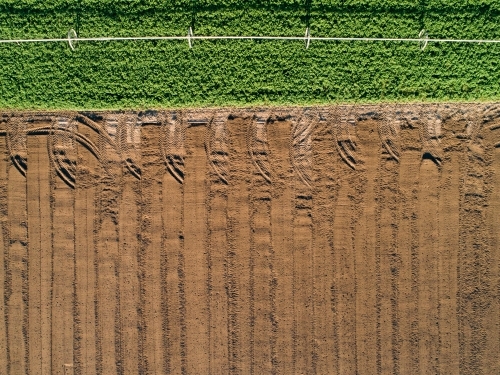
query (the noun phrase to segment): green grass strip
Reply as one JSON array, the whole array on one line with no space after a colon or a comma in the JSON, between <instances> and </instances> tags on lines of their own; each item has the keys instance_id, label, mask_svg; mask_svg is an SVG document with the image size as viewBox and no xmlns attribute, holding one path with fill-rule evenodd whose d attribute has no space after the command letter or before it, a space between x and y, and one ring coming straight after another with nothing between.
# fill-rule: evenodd
<instances>
[{"instance_id":1,"label":"green grass strip","mask_svg":"<svg viewBox=\"0 0 500 375\"><path fill-rule=\"evenodd\" d=\"M285 41L195 40L191 51L185 41L81 42L73 52L66 43L10 44L0 45L0 109L125 109L212 106L286 105L431 101L487 101L500 99L500 45L431 43L423 53L416 43L378 42L313 42L307 51L302 41ZM0 0L0 39L29 38L64 38L71 27L82 37L186 35L190 25L196 35L245 35L302 36L309 25L312 36L415 38L424 27L432 38L500 39L500 2L491 0L472 0L459 3L451 0L306 1L235 1L86 0L78 1L61 0L42 2L31 0Z\"/></svg>"}]
</instances>

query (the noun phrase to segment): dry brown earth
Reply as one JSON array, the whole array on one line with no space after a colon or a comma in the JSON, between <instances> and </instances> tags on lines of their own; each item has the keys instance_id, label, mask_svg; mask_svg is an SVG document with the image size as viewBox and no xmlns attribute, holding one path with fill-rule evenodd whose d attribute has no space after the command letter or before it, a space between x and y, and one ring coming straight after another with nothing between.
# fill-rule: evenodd
<instances>
[{"instance_id":1,"label":"dry brown earth","mask_svg":"<svg viewBox=\"0 0 500 375\"><path fill-rule=\"evenodd\" d=\"M500 375L500 104L442 104L436 105L352 106L348 107L223 109L135 112L0 113L0 375L29 374L183 374L309 374L441 374Z\"/></svg>"}]
</instances>

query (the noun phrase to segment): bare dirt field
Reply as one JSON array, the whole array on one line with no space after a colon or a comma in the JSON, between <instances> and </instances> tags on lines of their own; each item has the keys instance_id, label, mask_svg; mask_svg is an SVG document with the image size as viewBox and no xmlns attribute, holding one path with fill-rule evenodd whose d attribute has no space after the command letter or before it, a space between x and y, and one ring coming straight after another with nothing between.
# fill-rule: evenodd
<instances>
[{"instance_id":1,"label":"bare dirt field","mask_svg":"<svg viewBox=\"0 0 500 375\"><path fill-rule=\"evenodd\" d=\"M273 109L268 108L133 112L0 113L0 363L0 374L105 374L231 374L272 375L441 374L500 375L500 104L440 105L359 106Z\"/></svg>"}]
</instances>

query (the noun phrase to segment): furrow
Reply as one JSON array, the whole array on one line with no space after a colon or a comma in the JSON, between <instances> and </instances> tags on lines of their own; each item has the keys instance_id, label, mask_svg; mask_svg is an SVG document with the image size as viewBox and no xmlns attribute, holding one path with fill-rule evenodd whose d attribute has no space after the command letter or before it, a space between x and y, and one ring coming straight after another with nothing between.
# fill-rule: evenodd
<instances>
[{"instance_id":1,"label":"furrow","mask_svg":"<svg viewBox=\"0 0 500 375\"><path fill-rule=\"evenodd\" d=\"M227 283L227 269L226 265L228 252L226 232L227 224L227 184L228 166L230 159L228 152L227 131L226 127L227 115L222 112L208 125L206 143L207 156L213 163L218 164L219 170L211 169L207 177L207 226L208 230L207 241L208 252L207 257L208 272L207 289L207 301L209 308L209 374L229 373L228 340L228 296L226 291Z\"/></svg>"},{"instance_id":2,"label":"furrow","mask_svg":"<svg viewBox=\"0 0 500 375\"><path fill-rule=\"evenodd\" d=\"M251 370L251 355L250 350L251 342L250 275L250 245L249 178L252 165L247 149L247 120L236 119L228 122L227 126L229 137L229 152L233 159L229 167L229 181L231 181L231 188L228 193L228 229L230 234L229 243L231 254L230 278L231 288L229 307L230 326L229 330L231 337L230 369L232 374L248 375Z\"/></svg>"},{"instance_id":3,"label":"furrow","mask_svg":"<svg viewBox=\"0 0 500 375\"><path fill-rule=\"evenodd\" d=\"M251 217L251 250L254 267L253 286L252 292L254 303L253 327L255 331L253 336L254 370L254 374L270 374L272 371L272 354L271 345L273 337L273 325L272 298L271 293L273 281L272 260L272 252L270 220L271 198L269 184L263 177L255 171L252 177L251 204L250 203Z\"/></svg>"},{"instance_id":4,"label":"furrow","mask_svg":"<svg viewBox=\"0 0 500 375\"><path fill-rule=\"evenodd\" d=\"M95 309L94 300L95 286L94 257L95 253L94 244L94 230L96 197L97 191L95 184L100 165L98 160L83 145L77 144L78 159L75 190L75 241L76 245L75 264L75 350L74 373L78 375L95 374L95 344L96 340L95 327ZM81 125L79 131L89 137L93 136L93 130Z\"/></svg>"},{"instance_id":5,"label":"furrow","mask_svg":"<svg viewBox=\"0 0 500 375\"><path fill-rule=\"evenodd\" d=\"M491 238L490 247L490 257L491 261L490 270L491 280L490 284L491 294L491 305L486 316L485 323L486 335L486 346L484 366L484 373L489 374L500 373L500 233L499 231L500 217L497 212L500 212L500 150L494 148L491 152L491 158L492 184L493 188L490 197L487 218ZM457 326L453 326L451 332L459 330ZM487 137L491 137L486 130Z\"/></svg>"},{"instance_id":6,"label":"furrow","mask_svg":"<svg viewBox=\"0 0 500 375\"><path fill-rule=\"evenodd\" d=\"M161 375L165 373L165 363L162 331L165 318L162 314L162 307L164 296L162 292L162 282L161 278L162 272L161 230L162 224L161 218L162 210L161 198L162 190L161 184L163 169L158 153L158 146L156 142L159 138L161 129L159 126L149 125L142 128L141 139L142 163L143 167L141 187L142 213L141 238L141 251L144 257L144 297L145 301L144 314L146 323L144 335L145 341L144 349L147 360L149 373Z\"/></svg>"},{"instance_id":7,"label":"furrow","mask_svg":"<svg viewBox=\"0 0 500 375\"><path fill-rule=\"evenodd\" d=\"M7 374L9 356L7 323L7 313L8 309L5 303L8 293L6 282L8 278L6 273L8 264L7 262L9 249L8 245L9 241L8 231L7 194L7 171L8 161L7 157L6 136L0 136L0 373ZM0 126L5 126L1 122Z\"/></svg>"},{"instance_id":8,"label":"furrow","mask_svg":"<svg viewBox=\"0 0 500 375\"><path fill-rule=\"evenodd\" d=\"M339 374L355 374L356 370L355 353L356 353L355 324L355 287L353 282L354 278L354 260L351 224L353 207L350 198L352 195L352 187L350 179L344 176L339 191L339 195L335 211L333 233L334 243L334 256L337 273L334 278L334 287L336 294L336 322L338 329L338 342L339 350L338 358ZM348 173L345 168L343 172Z\"/></svg>"},{"instance_id":9,"label":"furrow","mask_svg":"<svg viewBox=\"0 0 500 375\"><path fill-rule=\"evenodd\" d=\"M382 160L381 166L380 191L378 220L379 226L378 241L379 268L380 272L379 281L378 306L379 310L379 323L381 333L380 350L380 368L382 374L399 373L399 322L397 318L398 292L396 279L400 262L397 250L398 184L399 165L395 159Z\"/></svg>"},{"instance_id":10,"label":"furrow","mask_svg":"<svg viewBox=\"0 0 500 375\"><path fill-rule=\"evenodd\" d=\"M101 360L98 368L97 374L107 374L116 373L119 353L116 352L115 344L117 339L115 325L115 319L117 314L118 302L116 296L117 284L118 246L117 229L115 224L110 216L101 213L101 224L99 230L99 243L97 251L97 264L98 272L97 279L98 287L97 291L98 307L98 318L99 334L97 339L100 350ZM105 197L101 196L101 206L103 198Z\"/></svg>"},{"instance_id":11,"label":"furrow","mask_svg":"<svg viewBox=\"0 0 500 375\"><path fill-rule=\"evenodd\" d=\"M312 299L313 295L312 242L312 198L310 188L304 188L302 180L294 179L294 185L293 240L294 266L293 270L294 278L293 284L295 288L294 292L295 344L296 355L295 360L295 373L312 373L313 360L312 356L313 350L313 316Z\"/></svg>"},{"instance_id":12,"label":"furrow","mask_svg":"<svg viewBox=\"0 0 500 375\"><path fill-rule=\"evenodd\" d=\"M292 353L293 311L291 307L293 278L293 266L292 262L293 252L291 240L292 236L292 217L293 191L291 186L292 166L290 158L291 123L283 121L278 121L269 124L268 129L273 182L272 187L271 214L272 246L276 259L274 267L276 280L276 323L277 327L276 338L276 362L273 361L272 374L292 374Z\"/></svg>"},{"instance_id":13,"label":"furrow","mask_svg":"<svg viewBox=\"0 0 500 375\"><path fill-rule=\"evenodd\" d=\"M121 348L117 344L121 334L120 326L119 259L118 206L119 190L117 184L121 176L121 164L114 146L108 143L104 137L98 137L98 143L99 149L104 158L103 166L106 173L101 173L99 183L96 187L97 191L94 232L95 244L94 263L95 285L94 301L95 317L95 373L100 374L115 373L122 370L121 361L122 357ZM116 134L116 118L110 115L105 118L104 127L114 143Z\"/></svg>"},{"instance_id":14,"label":"furrow","mask_svg":"<svg viewBox=\"0 0 500 375\"><path fill-rule=\"evenodd\" d=\"M7 286L10 290L7 299L7 309L6 313L9 355L10 359L9 367L10 373L23 373L28 371L28 345L27 331L28 297L27 293L28 263L27 213L27 191L26 178L14 164L10 163L7 168L7 179L8 183L7 196L7 203L9 238L9 249L7 259ZM11 140L11 152L15 152L14 147Z\"/></svg>"},{"instance_id":15,"label":"furrow","mask_svg":"<svg viewBox=\"0 0 500 375\"><path fill-rule=\"evenodd\" d=\"M140 183L135 177L128 175L124 175L122 181L122 187L119 216L119 274L120 296L121 328L121 336L123 352L123 371L124 375L129 375L136 374L139 370L139 330L138 332L139 320L138 312L139 306L139 295L140 291L138 273L139 275L138 263L139 249L140 247L137 233L140 233L138 204L139 198L138 192Z\"/></svg>"},{"instance_id":16,"label":"furrow","mask_svg":"<svg viewBox=\"0 0 500 375\"><path fill-rule=\"evenodd\" d=\"M439 359L439 371L443 374L459 373L459 361L457 307L457 274L459 239L460 232L459 227L459 187L460 157L457 152L451 151L449 156L443 163L438 207L439 215L439 305L439 334L440 338Z\"/></svg>"},{"instance_id":17,"label":"furrow","mask_svg":"<svg viewBox=\"0 0 500 375\"><path fill-rule=\"evenodd\" d=\"M461 166L461 180L460 223L461 227L459 253L459 306L460 350L460 373L467 374L488 374L485 370L485 358L484 354L487 342L486 319L491 308L491 298L493 294L491 272L490 266L492 262L486 221L487 217L487 204L490 192L490 177L487 172L482 139L471 139L465 153L464 162Z\"/></svg>"},{"instance_id":18,"label":"furrow","mask_svg":"<svg viewBox=\"0 0 500 375\"><path fill-rule=\"evenodd\" d=\"M418 229L416 225L417 218L419 175L421 156L418 128L407 124L401 128L402 150L400 161L399 184L400 201L398 227L398 253L400 260L399 271L397 279L398 291L398 315L400 319L399 328L399 368L401 374L418 374L418 292L417 287L419 278L418 269L418 258L416 252L418 248Z\"/></svg>"},{"instance_id":19,"label":"furrow","mask_svg":"<svg viewBox=\"0 0 500 375\"><path fill-rule=\"evenodd\" d=\"M210 264L211 278L209 295L210 315L210 374L229 374L228 339L228 296L226 292L227 282L227 261L228 248L226 235L227 223L227 185L220 182L219 176L212 172L210 178L209 209L208 215Z\"/></svg>"},{"instance_id":20,"label":"furrow","mask_svg":"<svg viewBox=\"0 0 500 375\"><path fill-rule=\"evenodd\" d=\"M52 371L56 374L63 374L65 365L73 365L74 325L73 319L74 293L73 287L74 283L75 238L74 223L75 196L74 190L58 177L54 177L52 194L53 204L53 278L52 301Z\"/></svg>"},{"instance_id":21,"label":"furrow","mask_svg":"<svg viewBox=\"0 0 500 375\"><path fill-rule=\"evenodd\" d=\"M28 251L29 279L29 328L28 335L29 339L30 367L30 374L42 374L42 335L41 324L42 320L41 311L41 301L42 297L41 284L41 273L42 251L41 246L42 226L47 226L46 222L42 224L41 215L41 210L40 204L49 204L49 202L40 202L41 189L49 189L48 180L48 175L45 181L48 186L41 186L41 182L42 176L48 167L48 161L46 143L46 139L39 137L30 136L27 141L28 157L30 161L30 167L27 171L27 197L28 231L29 247ZM46 231L51 228L42 228ZM47 164L43 163L47 158Z\"/></svg>"},{"instance_id":22,"label":"furrow","mask_svg":"<svg viewBox=\"0 0 500 375\"><path fill-rule=\"evenodd\" d=\"M335 210L333 229L334 259L336 270L336 274L334 278L334 287L336 294L336 323L338 327L338 371L342 374L355 374L357 370L356 355L356 288L355 281L356 268L353 236L355 227L359 217L360 198L356 196L356 190L362 186L362 181L358 172L341 163L338 169L341 178L338 199ZM354 143L354 134L350 133L350 140Z\"/></svg>"},{"instance_id":23,"label":"furrow","mask_svg":"<svg viewBox=\"0 0 500 375\"><path fill-rule=\"evenodd\" d=\"M191 214L185 217L184 224L184 244L186 316L187 339L186 343L187 359L187 374L208 374L209 356L209 324L208 320L209 310L206 296L208 275L206 241L206 216L205 185L207 170L207 158L204 148L206 127L202 126L196 126L186 129L186 145L187 153L185 161L186 169L186 175L184 181L184 209Z\"/></svg>"},{"instance_id":24,"label":"furrow","mask_svg":"<svg viewBox=\"0 0 500 375\"><path fill-rule=\"evenodd\" d=\"M313 173L317 176L312 193L312 215L315 221L314 230L314 277L315 281L314 296L314 313L315 317L314 326L315 331L313 353L313 373L320 374L332 373L335 368L337 359L334 355L336 344L334 334L334 317L330 302L331 290L333 283L333 256L332 226L338 191L338 180L334 173L336 160L333 156L331 148L332 140L330 130L326 122L320 122L312 140Z\"/></svg>"},{"instance_id":25,"label":"furrow","mask_svg":"<svg viewBox=\"0 0 500 375\"><path fill-rule=\"evenodd\" d=\"M424 159L421 164L419 172L420 181L418 195L419 203L417 224L419 232L419 248L418 252L419 264L419 280L418 284L419 290L418 301L419 311L418 315L419 321L419 364L421 373L437 373L437 354L439 349L439 341L438 322L439 318L438 283L438 216L439 182L440 174L437 166L432 160Z\"/></svg>"},{"instance_id":26,"label":"furrow","mask_svg":"<svg viewBox=\"0 0 500 375\"><path fill-rule=\"evenodd\" d=\"M376 195L378 195L379 185L378 180L380 157L380 146L374 130L376 125L373 121L363 121L358 124L358 134L360 149L364 156L365 166L366 186L360 191L362 195L360 205L360 217L356 227L356 234L354 238L354 246L356 250L356 335L357 367L365 370L367 374L375 374L377 370L377 316L376 301L377 297L376 268Z\"/></svg>"},{"instance_id":27,"label":"furrow","mask_svg":"<svg viewBox=\"0 0 500 375\"><path fill-rule=\"evenodd\" d=\"M183 186L175 177L170 174L165 173L163 176L162 206L163 204L163 232L165 237L164 243L166 258L166 288L168 312L168 319L166 327L167 332L166 343L167 369L173 374L186 374L186 355L185 357L186 336L184 278L185 271L183 265L183 228L182 224L183 220Z\"/></svg>"}]
</instances>

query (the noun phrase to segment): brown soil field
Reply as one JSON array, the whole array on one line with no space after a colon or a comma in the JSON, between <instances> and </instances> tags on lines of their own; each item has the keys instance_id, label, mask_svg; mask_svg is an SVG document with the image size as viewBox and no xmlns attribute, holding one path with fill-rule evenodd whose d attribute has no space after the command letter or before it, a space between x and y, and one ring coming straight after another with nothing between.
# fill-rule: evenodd
<instances>
[{"instance_id":1,"label":"brown soil field","mask_svg":"<svg viewBox=\"0 0 500 375\"><path fill-rule=\"evenodd\" d=\"M0 349L0 375L147 374L329 375L386 374L500 375L500 104L430 104L193 110L130 112L0 112Z\"/></svg>"}]
</instances>

